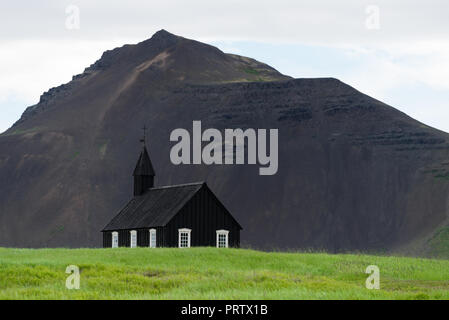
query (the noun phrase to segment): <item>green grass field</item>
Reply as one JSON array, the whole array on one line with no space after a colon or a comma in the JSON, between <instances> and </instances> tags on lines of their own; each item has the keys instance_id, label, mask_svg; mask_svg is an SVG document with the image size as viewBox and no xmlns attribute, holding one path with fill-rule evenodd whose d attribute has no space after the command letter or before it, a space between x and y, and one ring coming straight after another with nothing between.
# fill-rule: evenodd
<instances>
[{"instance_id":1,"label":"green grass field","mask_svg":"<svg viewBox=\"0 0 449 320\"><path fill-rule=\"evenodd\" d=\"M268 253L250 250L203 248L177 249L122 248L116 249L0 249L0 299L449 299L449 261L413 258L343 254L337 255L314 253ZM65 271L68 265L78 265L81 271L80 290L68 290L65 286L67 275ZM380 270L380 290L369 290L364 286L368 275L364 272L368 265L377 265Z\"/></svg>"}]
</instances>

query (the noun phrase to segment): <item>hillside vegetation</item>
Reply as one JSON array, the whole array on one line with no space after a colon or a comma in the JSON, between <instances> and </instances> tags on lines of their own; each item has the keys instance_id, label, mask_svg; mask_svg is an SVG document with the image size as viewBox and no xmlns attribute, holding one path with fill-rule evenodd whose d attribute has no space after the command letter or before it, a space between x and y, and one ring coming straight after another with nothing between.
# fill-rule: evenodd
<instances>
[{"instance_id":1,"label":"hillside vegetation","mask_svg":"<svg viewBox=\"0 0 449 320\"><path fill-rule=\"evenodd\" d=\"M335 255L316 253L269 253L250 250L205 248L173 249L124 248L112 249L0 249L0 299L449 299L449 261L398 257L359 255ZM68 265L77 265L80 269L80 290L68 290L65 286L67 276L65 272ZM380 290L368 290L365 286L367 275L364 270L370 265L377 265L380 270Z\"/></svg>"}]
</instances>

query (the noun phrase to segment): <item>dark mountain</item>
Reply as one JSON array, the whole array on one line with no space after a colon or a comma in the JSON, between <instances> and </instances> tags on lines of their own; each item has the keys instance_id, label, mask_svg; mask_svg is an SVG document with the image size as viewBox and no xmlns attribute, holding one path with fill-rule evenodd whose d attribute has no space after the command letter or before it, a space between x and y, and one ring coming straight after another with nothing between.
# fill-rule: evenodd
<instances>
[{"instance_id":1,"label":"dark mountain","mask_svg":"<svg viewBox=\"0 0 449 320\"><path fill-rule=\"evenodd\" d=\"M141 128L144 123L150 128L149 151L156 174L156 186L205 180L242 225L242 243L261 248L315 248L333 251L359 250L396 251L418 254L430 254L439 240L434 240L447 227L449 179L449 135L414 120L403 113L354 89L336 79L292 79L253 59L224 53L209 45L179 37L162 30L146 41L105 52L101 58L69 83L50 90L42 95L38 104L27 109L19 121L0 137L0 245L24 247L65 246L101 246L101 229L132 196L132 175L140 149ZM275 176L259 176L258 166L242 165L172 165L168 156L173 143L169 141L170 132L177 128L191 129L193 120L202 120L203 128L279 128L279 170Z\"/></svg>"}]
</instances>

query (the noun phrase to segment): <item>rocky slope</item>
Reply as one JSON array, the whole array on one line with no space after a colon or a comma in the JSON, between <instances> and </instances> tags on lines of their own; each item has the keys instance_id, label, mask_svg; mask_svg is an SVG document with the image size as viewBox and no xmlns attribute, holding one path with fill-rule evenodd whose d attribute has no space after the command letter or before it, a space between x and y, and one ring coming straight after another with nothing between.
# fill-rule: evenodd
<instances>
[{"instance_id":1,"label":"rocky slope","mask_svg":"<svg viewBox=\"0 0 449 320\"><path fill-rule=\"evenodd\" d=\"M104 53L100 59L67 84L50 90L42 96L38 104L27 109L20 120L0 137L0 246L40 247L45 246L100 246L100 230L132 194L132 170L137 159L142 125L150 127L149 146L158 185L205 180L243 226L242 244L263 248L315 248L333 251L361 250L388 251L399 250L421 255L429 252L429 243L435 233L447 226L449 179L449 134L431 128L335 79L293 79L254 59L227 54L209 45L179 37L162 30L150 39L136 45L128 45ZM169 158L171 131L177 128L191 129L193 120L202 120L203 128L279 128L279 172L273 176L258 176L258 166L242 165L172 165Z\"/></svg>"}]
</instances>

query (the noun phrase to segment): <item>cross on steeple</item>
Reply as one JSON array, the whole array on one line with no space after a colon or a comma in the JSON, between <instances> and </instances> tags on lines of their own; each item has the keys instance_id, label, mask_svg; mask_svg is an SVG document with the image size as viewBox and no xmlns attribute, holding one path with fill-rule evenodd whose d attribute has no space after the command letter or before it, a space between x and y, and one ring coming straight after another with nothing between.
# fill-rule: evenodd
<instances>
[{"instance_id":1,"label":"cross on steeple","mask_svg":"<svg viewBox=\"0 0 449 320\"><path fill-rule=\"evenodd\" d=\"M147 128L145 124L142 129L143 129L143 138L140 140L143 144L145 147L146 141L146 134Z\"/></svg>"}]
</instances>

